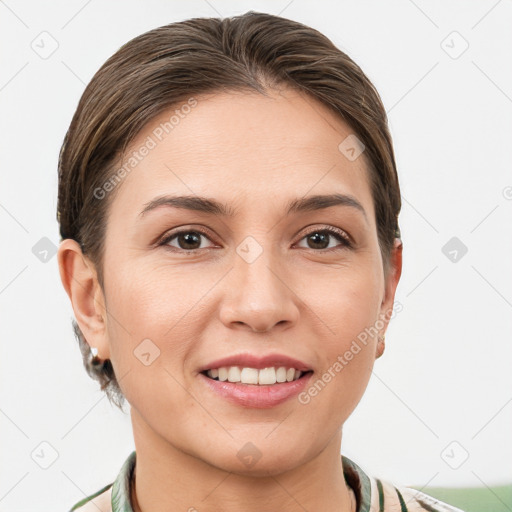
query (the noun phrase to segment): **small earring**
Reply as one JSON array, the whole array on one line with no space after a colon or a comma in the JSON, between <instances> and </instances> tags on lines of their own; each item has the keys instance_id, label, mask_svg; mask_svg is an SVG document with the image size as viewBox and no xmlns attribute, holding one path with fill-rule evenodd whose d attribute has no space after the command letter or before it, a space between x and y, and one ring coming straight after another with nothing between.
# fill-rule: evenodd
<instances>
[{"instance_id":1,"label":"small earring","mask_svg":"<svg viewBox=\"0 0 512 512\"><path fill-rule=\"evenodd\" d=\"M90 351L91 353L91 363L96 366L101 365L102 361L101 360L98 356L98 349L95 347L91 347Z\"/></svg>"}]
</instances>

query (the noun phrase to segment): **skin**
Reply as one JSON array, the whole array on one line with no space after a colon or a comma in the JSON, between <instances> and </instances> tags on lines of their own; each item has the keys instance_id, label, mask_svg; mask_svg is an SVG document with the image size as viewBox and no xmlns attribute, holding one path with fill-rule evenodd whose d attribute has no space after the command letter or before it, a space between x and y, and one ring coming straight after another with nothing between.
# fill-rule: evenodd
<instances>
[{"instance_id":1,"label":"skin","mask_svg":"<svg viewBox=\"0 0 512 512\"><path fill-rule=\"evenodd\" d=\"M343 425L365 392L375 361L385 348L375 337L307 404L301 404L296 397L267 410L237 406L212 393L197 376L199 367L218 358L245 351L255 354L282 353L306 362L318 377L346 352L360 333L387 314L380 335L385 333L402 267L402 245L397 242L391 256L391 270L384 274L364 153L354 161L347 160L337 147L352 131L348 125L312 98L286 88L264 96L253 92L223 93L197 96L198 104L120 183L108 216L104 264L105 288L100 289L94 267L74 240L63 240L57 253L62 280L78 322L90 346L97 347L100 359L110 358L130 406L137 457L134 510L159 512L172 510L251 511L353 510L351 493L343 477L340 455ZM139 219L138 215L148 201L165 194L209 196L238 210L233 219L162 206ZM367 217L354 208L342 206L285 215L287 202L306 195L349 193L363 205ZM191 242L176 237L165 246L152 245L178 227L190 231L205 228L210 235ZM308 234L330 227L340 228L355 241L349 249L331 234L322 246ZM237 246L249 235L261 245L262 254L250 264L236 253ZM160 355L147 367L132 352L147 337L160 349ZM168 120L174 108L149 122L130 146L136 150L160 123ZM236 455L250 441L262 455L255 465L247 468ZM195 255L185 253L197 247Z\"/></svg>"}]
</instances>

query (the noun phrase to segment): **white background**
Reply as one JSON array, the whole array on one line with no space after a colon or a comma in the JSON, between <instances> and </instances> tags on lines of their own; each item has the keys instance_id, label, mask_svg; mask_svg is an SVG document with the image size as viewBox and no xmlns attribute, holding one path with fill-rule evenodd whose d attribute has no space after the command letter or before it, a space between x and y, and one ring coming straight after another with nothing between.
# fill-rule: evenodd
<instances>
[{"instance_id":1,"label":"white background","mask_svg":"<svg viewBox=\"0 0 512 512\"><path fill-rule=\"evenodd\" d=\"M362 67L379 91L388 112L396 153L403 203L400 221L404 245L403 273L396 298L404 306L387 331L385 356L378 360L366 394L345 427L342 451L371 474L408 485L490 485L512 482L512 369L512 235L512 143L512 6L510 1L323 1L287 0L274 2L202 0L186 2L142 1L107 2L75 0L46 2L5 0L0 3L1 72L0 77L2 184L0 191L0 218L2 238L0 285L1 337L0 440L1 446L0 511L67 510L73 503L113 481L133 445L129 415L114 408L84 370L71 327L72 310L59 278L56 257L43 264L31 250L44 236L59 245L56 211L58 152L83 89L103 62L129 39L158 26L196 16L230 16L252 10L269 12L303 22L323 32ZM59 43L55 52L44 60L32 49L40 40L43 30ZM456 263L450 260L441 249L454 236L469 249ZM51 457L51 449L41 442L49 443L59 456L47 470L40 467L31 453L45 453L39 460ZM465 52L453 59L464 47L464 39L470 45Z\"/></svg>"}]
</instances>

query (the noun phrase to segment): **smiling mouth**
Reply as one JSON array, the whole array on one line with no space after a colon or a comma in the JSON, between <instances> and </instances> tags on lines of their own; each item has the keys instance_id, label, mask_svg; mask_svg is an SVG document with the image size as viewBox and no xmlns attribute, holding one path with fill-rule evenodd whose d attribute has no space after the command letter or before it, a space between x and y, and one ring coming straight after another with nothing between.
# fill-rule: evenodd
<instances>
[{"instance_id":1,"label":"smiling mouth","mask_svg":"<svg viewBox=\"0 0 512 512\"><path fill-rule=\"evenodd\" d=\"M260 369L248 368L243 368L235 366L223 367L216 369L206 370L200 373L212 380L229 383L257 386L270 386L278 384L286 384L303 378L307 375L313 373L313 370L305 371L300 371L293 368L280 367L276 368L272 367Z\"/></svg>"}]
</instances>

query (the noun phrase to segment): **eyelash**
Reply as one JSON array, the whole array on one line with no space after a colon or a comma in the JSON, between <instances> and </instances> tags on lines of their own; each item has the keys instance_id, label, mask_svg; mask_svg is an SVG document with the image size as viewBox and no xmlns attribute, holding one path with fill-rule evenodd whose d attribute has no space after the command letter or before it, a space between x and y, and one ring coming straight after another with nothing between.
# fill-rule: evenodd
<instances>
[{"instance_id":1,"label":"eyelash","mask_svg":"<svg viewBox=\"0 0 512 512\"><path fill-rule=\"evenodd\" d=\"M307 237L315 233L327 233L333 236L341 242L341 246L328 249L318 249L320 250L310 249L312 251L321 253L353 248L353 244L347 234L343 231L333 227L314 229L304 234L300 241ZM186 229L174 232L163 238L157 245L160 246L167 246L167 248L172 251L183 252L189 254L196 254L197 252L206 249L197 249L187 250L166 245L172 240L182 234L191 233L198 233L204 236L210 240L210 235L205 231L196 227L195 229Z\"/></svg>"}]
</instances>

